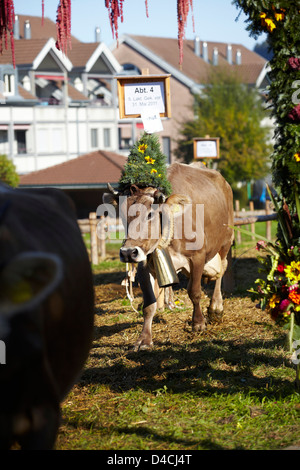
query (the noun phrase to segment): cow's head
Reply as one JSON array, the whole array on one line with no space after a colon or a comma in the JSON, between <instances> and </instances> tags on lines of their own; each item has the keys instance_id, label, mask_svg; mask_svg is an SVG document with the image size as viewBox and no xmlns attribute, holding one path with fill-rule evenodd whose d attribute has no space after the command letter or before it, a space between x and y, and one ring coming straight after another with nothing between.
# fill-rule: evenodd
<instances>
[{"instance_id":1,"label":"cow's head","mask_svg":"<svg viewBox=\"0 0 300 470\"><path fill-rule=\"evenodd\" d=\"M174 194L166 198L164 194L158 189L151 187L141 189L132 184L128 194L121 194L114 190L109 184L110 193L104 193L103 202L109 204L119 205L120 214L126 231L126 237L120 251L120 259L124 262L138 262L145 261L148 255L152 253L158 245L162 243L169 244L173 236L174 217L182 213L184 204L188 204L192 201L184 195Z\"/></svg>"}]
</instances>

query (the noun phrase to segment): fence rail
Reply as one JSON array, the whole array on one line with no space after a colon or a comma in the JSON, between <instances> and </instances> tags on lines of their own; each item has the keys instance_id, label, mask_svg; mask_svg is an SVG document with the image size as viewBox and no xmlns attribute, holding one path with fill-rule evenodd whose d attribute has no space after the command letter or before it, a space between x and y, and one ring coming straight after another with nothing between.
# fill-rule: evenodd
<instances>
[{"instance_id":1,"label":"fence rail","mask_svg":"<svg viewBox=\"0 0 300 470\"><path fill-rule=\"evenodd\" d=\"M255 231L255 223L260 222L266 222L266 238L271 239L271 225L272 221L277 219L277 214L273 212L271 208L270 201L266 201L265 209L258 210L254 210L253 203L254 202L250 201L250 210L248 211L242 210L241 212L239 205L239 201L235 201L234 222L235 226L250 225L249 235L253 234L252 235L252 240L256 239L254 235ZM235 240L237 244L241 243L241 233L237 231L235 235Z\"/></svg>"}]
</instances>

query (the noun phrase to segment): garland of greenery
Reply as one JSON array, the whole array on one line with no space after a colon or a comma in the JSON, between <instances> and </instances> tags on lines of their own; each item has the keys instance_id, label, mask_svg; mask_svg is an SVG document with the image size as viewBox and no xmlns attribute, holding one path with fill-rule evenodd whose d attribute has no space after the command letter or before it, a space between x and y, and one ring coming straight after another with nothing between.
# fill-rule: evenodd
<instances>
[{"instance_id":1,"label":"garland of greenery","mask_svg":"<svg viewBox=\"0 0 300 470\"><path fill-rule=\"evenodd\" d=\"M278 237L275 243L265 239L258 243L257 249L264 252L264 256L258 258L266 277L256 281L257 289L251 289L253 300L258 300L261 308L267 311L278 324L289 330L289 338L290 352L299 343L300 337L300 201L299 197L300 173L300 101L298 97L300 93L300 5L299 0L282 0L278 1L260 0L233 0L237 7L242 8L248 18L248 30L252 36L256 37L264 31L268 36L268 42L274 54L269 64L271 69L270 76L269 98L273 116L276 124L275 133L275 142L272 158L272 171L273 181L278 193L276 200L269 191L269 194L278 215ZM297 358L296 384L300 389L300 364Z\"/></svg>"},{"instance_id":2,"label":"garland of greenery","mask_svg":"<svg viewBox=\"0 0 300 470\"><path fill-rule=\"evenodd\" d=\"M299 192L300 150L300 101L297 97L297 89L300 90L300 82L296 83L300 78L300 37L299 33L300 27L300 5L298 0L282 0L278 1L262 0L233 0L237 7L242 8L248 18L248 25L247 29L255 38L262 33L268 33L268 42L274 54L270 64L271 70L270 74L271 82L269 90L269 96L272 113L276 123L275 137L276 141L272 157L272 165L273 181L281 197L285 199L291 209L295 209L295 198Z\"/></svg>"},{"instance_id":3,"label":"garland of greenery","mask_svg":"<svg viewBox=\"0 0 300 470\"><path fill-rule=\"evenodd\" d=\"M167 197L171 194L171 185L167 178L166 169L166 157L161 151L159 140L157 135L144 133L140 139L132 147L120 179L119 182L119 190L123 192L127 191L132 184L140 188L149 187L159 188Z\"/></svg>"}]
</instances>

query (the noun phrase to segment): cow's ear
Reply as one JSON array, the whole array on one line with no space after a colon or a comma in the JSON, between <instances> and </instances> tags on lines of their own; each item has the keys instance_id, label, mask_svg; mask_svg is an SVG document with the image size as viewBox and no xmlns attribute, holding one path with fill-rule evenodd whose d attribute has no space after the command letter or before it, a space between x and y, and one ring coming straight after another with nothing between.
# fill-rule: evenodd
<instances>
[{"instance_id":1,"label":"cow's ear","mask_svg":"<svg viewBox=\"0 0 300 470\"><path fill-rule=\"evenodd\" d=\"M187 196L180 194L173 194L166 199L166 203L174 213L178 212L182 212L184 205L189 204L191 204L191 200L189 196Z\"/></svg>"},{"instance_id":2,"label":"cow's ear","mask_svg":"<svg viewBox=\"0 0 300 470\"><path fill-rule=\"evenodd\" d=\"M166 202L166 196L160 190L156 190L153 195L154 199L154 203L157 204L164 204L162 203Z\"/></svg>"},{"instance_id":3,"label":"cow's ear","mask_svg":"<svg viewBox=\"0 0 300 470\"><path fill-rule=\"evenodd\" d=\"M9 315L23 311L29 311L33 310L37 307L57 288L63 277L63 268L61 259L57 255L43 252L23 252L15 257L5 266L0 275L0 307L1 317L6 314Z\"/></svg>"}]
</instances>

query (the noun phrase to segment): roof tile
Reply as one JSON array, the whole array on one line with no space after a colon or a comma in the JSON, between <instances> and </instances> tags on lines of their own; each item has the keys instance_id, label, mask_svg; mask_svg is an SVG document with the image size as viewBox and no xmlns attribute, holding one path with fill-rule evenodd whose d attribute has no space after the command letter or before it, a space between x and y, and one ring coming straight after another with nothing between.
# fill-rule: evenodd
<instances>
[{"instance_id":1,"label":"roof tile","mask_svg":"<svg viewBox=\"0 0 300 470\"><path fill-rule=\"evenodd\" d=\"M20 176L20 186L53 185L67 185L96 184L117 183L120 178L122 170L126 162L126 157L116 153L108 151L98 150L53 166L27 174Z\"/></svg>"},{"instance_id":2,"label":"roof tile","mask_svg":"<svg viewBox=\"0 0 300 470\"><path fill-rule=\"evenodd\" d=\"M207 81L212 62L212 57L214 48L218 48L218 62L220 66L228 66L232 67L237 71L241 73L241 77L245 83L254 83L266 62L264 58L240 44L231 44L232 48L232 53L233 65L229 65L226 56L227 43L215 42L207 42L209 63L205 62L203 58L196 55L194 51L194 40L183 40L183 63L181 68L181 72L193 80L197 83L203 83ZM128 35L133 39L151 51L166 62L179 70L179 57L178 40L174 38L168 38ZM242 65L235 64L236 51L240 49L242 56ZM203 41L200 41L200 49L202 52Z\"/></svg>"}]
</instances>

